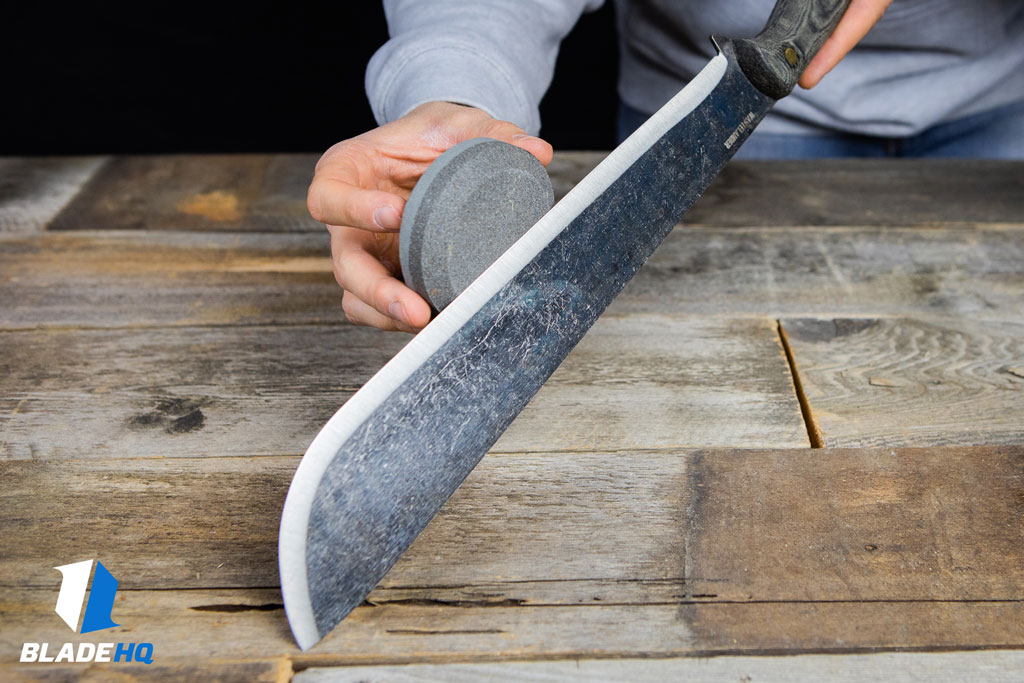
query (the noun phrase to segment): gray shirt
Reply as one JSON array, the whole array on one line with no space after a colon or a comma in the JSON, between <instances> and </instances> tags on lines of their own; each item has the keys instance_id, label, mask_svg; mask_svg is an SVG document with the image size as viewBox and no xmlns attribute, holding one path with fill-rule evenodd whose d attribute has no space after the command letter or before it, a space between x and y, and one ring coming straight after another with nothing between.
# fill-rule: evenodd
<instances>
[{"instance_id":1,"label":"gray shirt","mask_svg":"<svg viewBox=\"0 0 1024 683\"><path fill-rule=\"evenodd\" d=\"M799 88L781 102L760 127L763 132L809 134L839 131L890 137L912 136L931 126L1024 100L1024 0L894 0L884 17L863 40L818 86L808 92ZM421 103L443 99L475 106L498 118L512 121L535 135L540 130L539 103L552 78L558 46L583 12L597 8L604 0L384 0L391 39L375 54L366 71L366 90L379 124L399 118ZM714 54L708 35L753 36L763 27L775 0L616 0L621 64L618 91L624 103L651 114L681 89Z\"/></svg>"}]
</instances>

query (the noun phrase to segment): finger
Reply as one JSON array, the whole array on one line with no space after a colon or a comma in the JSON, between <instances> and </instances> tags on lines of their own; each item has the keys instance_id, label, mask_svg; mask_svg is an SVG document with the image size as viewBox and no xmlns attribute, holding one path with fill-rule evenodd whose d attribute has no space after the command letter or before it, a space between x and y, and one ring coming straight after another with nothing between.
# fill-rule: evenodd
<instances>
[{"instance_id":1,"label":"finger","mask_svg":"<svg viewBox=\"0 0 1024 683\"><path fill-rule=\"evenodd\" d=\"M401 224L401 216L405 202L401 197L387 192L360 188L342 180L324 175L316 175L312 181L307 196L307 206L314 219L325 224L350 226L370 231L397 231Z\"/></svg>"},{"instance_id":2,"label":"finger","mask_svg":"<svg viewBox=\"0 0 1024 683\"><path fill-rule=\"evenodd\" d=\"M460 142L476 137L491 137L516 146L535 156L545 166L551 163L553 152L551 145L547 141L533 135L528 135L522 128L508 121L499 121L477 111L472 119L453 122L460 127L456 141Z\"/></svg>"},{"instance_id":3,"label":"finger","mask_svg":"<svg viewBox=\"0 0 1024 683\"><path fill-rule=\"evenodd\" d=\"M374 255L367 250L367 245L362 239L374 237L349 228L330 226L335 275L341 287L383 315L414 329L423 328L430 320L430 307L419 295L393 276L386 266Z\"/></svg>"},{"instance_id":4,"label":"finger","mask_svg":"<svg viewBox=\"0 0 1024 683\"><path fill-rule=\"evenodd\" d=\"M520 147L531 153L546 167L551 161L553 157L553 148L548 142L538 137L531 136L524 134L517 134L509 140L510 144Z\"/></svg>"},{"instance_id":5,"label":"finger","mask_svg":"<svg viewBox=\"0 0 1024 683\"><path fill-rule=\"evenodd\" d=\"M834 31L802 74L799 83L803 88L809 89L818 84L824 76L836 66L841 60L868 32L882 16L892 0L853 0Z\"/></svg>"},{"instance_id":6,"label":"finger","mask_svg":"<svg viewBox=\"0 0 1024 683\"><path fill-rule=\"evenodd\" d=\"M418 330L381 314L370 306L356 297L353 293L346 291L343 296L342 307L349 322L358 325L370 326L389 331L399 331L411 333L416 333Z\"/></svg>"},{"instance_id":7,"label":"finger","mask_svg":"<svg viewBox=\"0 0 1024 683\"><path fill-rule=\"evenodd\" d=\"M549 164L553 155L553 150L551 145L541 138L529 135L521 128L510 122L488 119L483 121L482 129L474 137L479 136L495 138L524 149L532 154L545 166Z\"/></svg>"}]
</instances>

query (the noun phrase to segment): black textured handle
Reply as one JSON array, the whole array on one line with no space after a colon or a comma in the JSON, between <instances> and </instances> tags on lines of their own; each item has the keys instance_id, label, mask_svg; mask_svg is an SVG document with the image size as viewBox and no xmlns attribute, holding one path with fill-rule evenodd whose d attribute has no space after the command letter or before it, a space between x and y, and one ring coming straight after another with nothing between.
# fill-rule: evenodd
<instances>
[{"instance_id":1,"label":"black textured handle","mask_svg":"<svg viewBox=\"0 0 1024 683\"><path fill-rule=\"evenodd\" d=\"M781 99L792 91L804 70L833 31L849 4L850 0L778 0L764 30L754 38L733 41L739 64L746 76L761 92L775 99Z\"/></svg>"}]
</instances>

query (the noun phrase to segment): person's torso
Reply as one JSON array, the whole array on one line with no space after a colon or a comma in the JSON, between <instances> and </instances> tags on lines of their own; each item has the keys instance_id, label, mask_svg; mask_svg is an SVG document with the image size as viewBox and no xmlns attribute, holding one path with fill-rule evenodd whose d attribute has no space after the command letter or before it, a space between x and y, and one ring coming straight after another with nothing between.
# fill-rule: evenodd
<instances>
[{"instance_id":1,"label":"person's torso","mask_svg":"<svg viewBox=\"0 0 1024 683\"><path fill-rule=\"evenodd\" d=\"M797 90L775 107L778 115L761 126L775 132L803 132L820 129L889 136L912 135L932 125L1024 99L1024 0L894 0L887 12L850 55L812 91ZM697 73L714 53L708 36L713 34L744 38L760 32L774 4L773 0L616 0L622 57L619 90L624 102L642 111L655 111Z\"/></svg>"}]
</instances>

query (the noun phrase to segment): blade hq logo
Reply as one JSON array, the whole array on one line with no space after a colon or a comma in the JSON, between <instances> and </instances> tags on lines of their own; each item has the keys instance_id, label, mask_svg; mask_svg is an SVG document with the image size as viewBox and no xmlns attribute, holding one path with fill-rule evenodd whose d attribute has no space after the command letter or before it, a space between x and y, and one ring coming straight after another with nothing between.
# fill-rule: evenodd
<instances>
[{"instance_id":1,"label":"blade hq logo","mask_svg":"<svg viewBox=\"0 0 1024 683\"><path fill-rule=\"evenodd\" d=\"M101 562L96 561L96 569L80 632L77 626L94 560L87 560L81 562L55 567L63 576L62 584L58 595L55 611L72 630L83 634L119 626L110 619L118 582Z\"/></svg>"},{"instance_id":2,"label":"blade hq logo","mask_svg":"<svg viewBox=\"0 0 1024 683\"><path fill-rule=\"evenodd\" d=\"M62 575L62 583L58 594L55 611L73 632L84 634L120 626L111 618L118 582L100 561L95 561L95 573L93 569L94 559L55 567ZM20 662L36 663L131 662L152 663L153 644L149 643L103 643L81 642L76 645L67 642L60 646L56 655L47 653L58 650L50 647L50 643L24 642ZM84 604L85 614L78 627ZM91 588L88 581L92 573ZM89 594L86 602L86 590Z\"/></svg>"}]
</instances>

